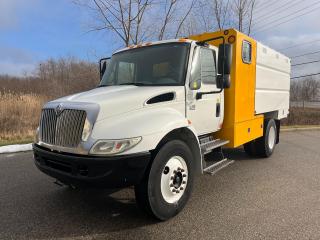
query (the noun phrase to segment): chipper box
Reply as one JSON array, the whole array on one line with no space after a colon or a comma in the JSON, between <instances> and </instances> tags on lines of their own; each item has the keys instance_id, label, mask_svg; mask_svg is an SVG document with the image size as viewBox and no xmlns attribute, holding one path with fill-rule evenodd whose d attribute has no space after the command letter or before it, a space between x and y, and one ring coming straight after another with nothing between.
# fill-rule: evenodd
<instances>
[{"instance_id":1,"label":"chipper box","mask_svg":"<svg viewBox=\"0 0 320 240\"><path fill-rule=\"evenodd\" d=\"M160 220L166 220L177 214L186 204L191 193L194 179L199 174L213 174L234 162L223 156L222 147L235 148L242 146L249 156L260 157L270 157L279 141L280 120L288 116L290 80L290 59L234 29L221 31L196 35L181 39L153 42L128 47L114 53L111 58L100 60L100 70L101 80L98 86L92 90L65 97L49 102L43 107L39 126L33 146L35 164L41 171L66 185L74 187L115 188L134 186L136 199L139 206ZM206 157L211 152L218 153Z\"/></svg>"}]
</instances>

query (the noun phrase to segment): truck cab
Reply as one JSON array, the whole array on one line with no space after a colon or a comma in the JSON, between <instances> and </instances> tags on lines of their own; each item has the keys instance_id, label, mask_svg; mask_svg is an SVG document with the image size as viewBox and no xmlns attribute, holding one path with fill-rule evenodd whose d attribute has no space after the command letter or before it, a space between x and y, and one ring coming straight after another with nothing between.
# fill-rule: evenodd
<instances>
[{"instance_id":1,"label":"truck cab","mask_svg":"<svg viewBox=\"0 0 320 240\"><path fill-rule=\"evenodd\" d=\"M194 177L199 174L206 173L213 174L234 162L223 157L222 146L237 147L244 144L246 152L251 156L256 155L267 157L271 155L279 138L279 120L287 115L285 101L280 107L262 114L254 111L256 86L250 86L251 82L256 82L255 72L247 76L249 84L242 88L237 76L240 70L237 39L241 39L244 35L234 30L229 30L208 34L204 34L182 39L154 42L128 47L114 53L110 59L100 60L100 83L95 89L65 97L49 102L43 107L40 123L33 146L35 163L41 171L62 183L74 187L96 187L109 188L134 186L137 204L160 220L165 220L172 217L182 210L191 194ZM213 151L217 151L222 154L220 158L207 162L204 156ZM251 48L250 57L256 69L255 56ZM236 103L239 93L246 95ZM239 112L248 113L245 120ZM254 46L254 41L248 40ZM249 91L240 92L244 89Z\"/></svg>"}]
</instances>

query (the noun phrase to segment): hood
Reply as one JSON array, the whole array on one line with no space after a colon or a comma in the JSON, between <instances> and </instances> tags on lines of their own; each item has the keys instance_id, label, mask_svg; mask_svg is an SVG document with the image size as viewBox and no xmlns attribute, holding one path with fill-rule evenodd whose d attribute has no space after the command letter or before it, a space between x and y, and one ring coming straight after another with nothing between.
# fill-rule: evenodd
<instances>
[{"instance_id":1,"label":"hood","mask_svg":"<svg viewBox=\"0 0 320 240\"><path fill-rule=\"evenodd\" d=\"M97 103L100 107L100 111L98 115L97 121L113 116L121 114L140 109L141 108L151 106L155 104L145 104L148 100L154 97L167 93L174 93L175 96L173 101L183 101L184 93L184 86L156 86L150 87L142 86L144 87L134 86L107 86L109 87L104 87L92 89L92 90L80 93L57 99L51 102L56 102L68 104L68 102L76 103Z\"/></svg>"}]
</instances>

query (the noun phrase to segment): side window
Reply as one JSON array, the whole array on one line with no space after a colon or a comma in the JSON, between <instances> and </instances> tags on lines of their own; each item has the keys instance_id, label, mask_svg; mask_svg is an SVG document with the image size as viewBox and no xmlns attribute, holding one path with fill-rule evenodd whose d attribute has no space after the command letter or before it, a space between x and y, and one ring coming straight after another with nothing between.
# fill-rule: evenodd
<instances>
[{"instance_id":1,"label":"side window","mask_svg":"<svg viewBox=\"0 0 320 240\"><path fill-rule=\"evenodd\" d=\"M242 61L245 63L250 64L251 62L252 50L251 43L247 41L244 40L242 44Z\"/></svg>"},{"instance_id":2,"label":"side window","mask_svg":"<svg viewBox=\"0 0 320 240\"><path fill-rule=\"evenodd\" d=\"M134 63L126 62L119 62L118 69L118 84L121 84L134 82L135 66L135 64Z\"/></svg>"},{"instance_id":3,"label":"side window","mask_svg":"<svg viewBox=\"0 0 320 240\"><path fill-rule=\"evenodd\" d=\"M215 51L205 48L201 48L201 79L202 83L207 84L216 84L216 62Z\"/></svg>"}]
</instances>

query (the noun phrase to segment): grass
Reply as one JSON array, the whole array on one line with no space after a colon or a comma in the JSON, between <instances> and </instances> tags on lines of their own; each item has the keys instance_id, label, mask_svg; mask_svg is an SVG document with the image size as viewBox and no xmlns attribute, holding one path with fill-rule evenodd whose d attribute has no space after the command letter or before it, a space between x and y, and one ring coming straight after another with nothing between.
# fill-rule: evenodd
<instances>
[{"instance_id":1,"label":"grass","mask_svg":"<svg viewBox=\"0 0 320 240\"><path fill-rule=\"evenodd\" d=\"M281 121L282 125L291 126L297 125L301 126L320 125L320 108L309 108L295 107L291 107L289 117Z\"/></svg>"},{"instance_id":2,"label":"grass","mask_svg":"<svg viewBox=\"0 0 320 240\"><path fill-rule=\"evenodd\" d=\"M24 138L26 139L14 140L0 140L0 147L2 146L16 144L25 144L33 142L33 138Z\"/></svg>"},{"instance_id":3,"label":"grass","mask_svg":"<svg viewBox=\"0 0 320 240\"><path fill-rule=\"evenodd\" d=\"M0 91L0 146L12 144L24 143L28 143L33 141L35 130L39 124L39 118L43 104L49 100L49 98L43 95L31 94L1 93ZM293 128L315 126L320 126L320 108L310 108L292 107L290 110L290 114L288 118L281 121L282 125L282 128Z\"/></svg>"},{"instance_id":4,"label":"grass","mask_svg":"<svg viewBox=\"0 0 320 240\"><path fill-rule=\"evenodd\" d=\"M39 119L41 111L43 104L47 101L47 97L39 95L31 94L0 93L0 144L11 143L19 143L29 141L33 139L35 130L39 123Z\"/></svg>"}]
</instances>

